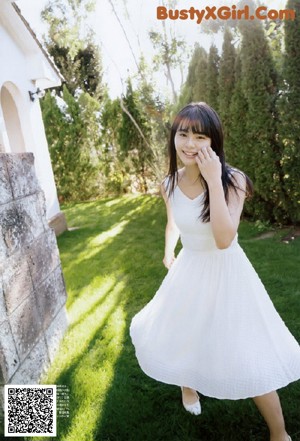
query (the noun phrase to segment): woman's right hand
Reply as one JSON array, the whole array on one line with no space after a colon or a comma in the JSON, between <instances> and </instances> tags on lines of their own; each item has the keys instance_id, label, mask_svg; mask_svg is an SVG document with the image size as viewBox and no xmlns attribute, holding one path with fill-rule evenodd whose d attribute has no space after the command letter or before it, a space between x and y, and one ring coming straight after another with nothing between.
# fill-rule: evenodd
<instances>
[{"instance_id":1,"label":"woman's right hand","mask_svg":"<svg viewBox=\"0 0 300 441\"><path fill-rule=\"evenodd\" d=\"M174 254L173 252L173 254L169 256L167 255L164 256L163 263L165 267L169 270L174 262L176 258Z\"/></svg>"}]
</instances>

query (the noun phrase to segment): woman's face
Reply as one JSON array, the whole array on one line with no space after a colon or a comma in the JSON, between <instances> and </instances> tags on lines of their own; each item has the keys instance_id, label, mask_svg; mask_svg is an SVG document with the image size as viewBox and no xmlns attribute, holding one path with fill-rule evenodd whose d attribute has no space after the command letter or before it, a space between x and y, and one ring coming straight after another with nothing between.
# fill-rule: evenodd
<instances>
[{"instance_id":1,"label":"woman's face","mask_svg":"<svg viewBox=\"0 0 300 441\"><path fill-rule=\"evenodd\" d=\"M189 165L196 164L195 158L200 150L206 147L211 146L211 139L202 133L193 133L191 128L187 129L183 129L179 128L176 133L174 138L175 148L178 156L184 165Z\"/></svg>"}]
</instances>

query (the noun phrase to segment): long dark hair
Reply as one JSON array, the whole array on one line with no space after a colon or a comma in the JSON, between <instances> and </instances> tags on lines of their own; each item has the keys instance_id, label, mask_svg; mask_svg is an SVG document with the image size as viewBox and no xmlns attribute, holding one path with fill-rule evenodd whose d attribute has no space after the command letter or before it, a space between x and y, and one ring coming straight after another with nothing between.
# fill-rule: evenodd
<instances>
[{"instance_id":1,"label":"long dark hair","mask_svg":"<svg viewBox=\"0 0 300 441\"><path fill-rule=\"evenodd\" d=\"M219 117L215 110L204 102L191 103L184 107L177 115L174 120L171 130L169 144L169 167L167 183L168 198L171 196L178 182L178 176L177 157L174 139L177 131L191 129L193 133L204 133L207 137L211 138L211 147L219 157L222 167L222 174L221 176L226 202L228 202L228 195L230 187L237 193L239 187L235 178L233 172L241 173L246 178L246 196L251 196L253 193L253 184L247 175L236 169L234 169L225 162L225 156L223 144L224 140L222 125ZM206 191L202 211L200 217L204 222L209 222L210 218L209 193L207 184L199 171L199 178Z\"/></svg>"}]
</instances>

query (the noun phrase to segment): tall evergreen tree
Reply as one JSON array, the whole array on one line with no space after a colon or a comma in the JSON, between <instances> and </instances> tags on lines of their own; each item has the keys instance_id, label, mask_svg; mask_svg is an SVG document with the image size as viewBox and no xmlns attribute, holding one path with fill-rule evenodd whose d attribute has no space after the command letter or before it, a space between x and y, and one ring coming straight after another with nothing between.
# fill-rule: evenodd
<instances>
[{"instance_id":1,"label":"tall evergreen tree","mask_svg":"<svg viewBox=\"0 0 300 441\"><path fill-rule=\"evenodd\" d=\"M95 145L100 144L99 131L97 121L92 121L95 116L95 110L99 110L99 105L97 101L92 98L87 94L82 94L79 101L74 98L68 91L67 87L64 85L62 100L48 92L41 102L46 134L48 142L58 194L61 201L70 200L83 200L99 195L97 178L98 174L94 159L96 158L96 154Z\"/></svg>"},{"instance_id":2,"label":"tall evergreen tree","mask_svg":"<svg viewBox=\"0 0 300 441\"><path fill-rule=\"evenodd\" d=\"M246 119L248 108L247 101L242 88L242 70L240 53L238 53L235 62L235 85L230 103L230 107L228 109L230 117L230 130L228 130L228 134L225 143L227 162L248 174L250 174L250 170L248 170L248 155L245 148L247 132L246 127Z\"/></svg>"},{"instance_id":3,"label":"tall evergreen tree","mask_svg":"<svg viewBox=\"0 0 300 441\"><path fill-rule=\"evenodd\" d=\"M119 142L122 156L124 161L127 160L127 164L132 167L131 172L136 176L136 180L142 183L138 186L139 190L146 191L148 190L147 177L147 164L151 157L152 153L146 141L151 138L151 129L147 121L147 115L143 113L143 112L139 105L139 97L137 92L133 90L131 82L129 79L127 86L126 95L123 100L126 108L130 115L124 112L122 114L122 122L119 131Z\"/></svg>"},{"instance_id":4,"label":"tall evergreen tree","mask_svg":"<svg viewBox=\"0 0 300 441\"><path fill-rule=\"evenodd\" d=\"M292 222L300 222L300 186L299 182L300 172L300 0L289 0L286 6L287 9L294 9L296 12L296 17L294 21L290 21L286 20L284 25L285 39L285 48L283 64L283 74L284 82L282 85L282 94L279 103L281 122L279 129L279 134L283 149L282 161L284 188L286 193L285 208Z\"/></svg>"},{"instance_id":5,"label":"tall evergreen tree","mask_svg":"<svg viewBox=\"0 0 300 441\"><path fill-rule=\"evenodd\" d=\"M275 216L274 207L279 205L282 198L280 184L280 163L281 153L276 134L276 114L277 80L276 73L269 46L261 23L257 20L249 21L241 20L239 26L242 37L241 51L242 85L243 92L247 101L246 128L246 135L243 142L250 176L254 180L256 195L252 203L253 212L273 221Z\"/></svg>"},{"instance_id":6,"label":"tall evergreen tree","mask_svg":"<svg viewBox=\"0 0 300 441\"><path fill-rule=\"evenodd\" d=\"M120 152L119 137L119 132L122 122L122 112L119 98L113 100L106 94L100 116L101 124L101 169L104 173L105 179L104 185L105 193L112 194L120 194L126 191L130 183L129 174L130 170L128 170L127 176Z\"/></svg>"},{"instance_id":7,"label":"tall evergreen tree","mask_svg":"<svg viewBox=\"0 0 300 441\"><path fill-rule=\"evenodd\" d=\"M184 85L180 96L179 103L180 107L182 107L190 102L195 101L207 101L207 69L208 57L205 49L200 46L196 44L188 69L188 73L186 81Z\"/></svg>"},{"instance_id":8,"label":"tall evergreen tree","mask_svg":"<svg viewBox=\"0 0 300 441\"><path fill-rule=\"evenodd\" d=\"M222 51L222 55L220 60L219 73L219 113L223 124L223 128L226 142L229 132L231 128L231 123L230 106L232 99L235 82L235 66L236 52L234 46L232 42L232 35L230 29L226 26L224 33L224 37Z\"/></svg>"},{"instance_id":9,"label":"tall evergreen tree","mask_svg":"<svg viewBox=\"0 0 300 441\"><path fill-rule=\"evenodd\" d=\"M194 86L191 79L192 90L191 101L207 101L207 73L208 59L208 55L204 48L200 46L195 48L195 54L196 61L195 70L195 81Z\"/></svg>"},{"instance_id":10,"label":"tall evergreen tree","mask_svg":"<svg viewBox=\"0 0 300 441\"><path fill-rule=\"evenodd\" d=\"M83 32L84 22L94 3L94 0L49 0L42 13L42 18L48 25L48 34L45 40L46 46L65 79L65 84L46 96L42 104L42 108L49 148L59 195L62 200L81 199L98 196L101 190L99 183L102 182L99 164L100 134L100 123L99 118L100 104L105 88L102 81L102 69L100 53L98 47L93 43L91 33ZM54 125L53 120L57 121Z\"/></svg>"},{"instance_id":11,"label":"tall evergreen tree","mask_svg":"<svg viewBox=\"0 0 300 441\"><path fill-rule=\"evenodd\" d=\"M219 66L220 56L219 58L217 47L213 44L210 48L208 56L207 73L207 100L208 104L212 107L218 112L218 107L219 85L218 81L219 73Z\"/></svg>"},{"instance_id":12,"label":"tall evergreen tree","mask_svg":"<svg viewBox=\"0 0 300 441\"><path fill-rule=\"evenodd\" d=\"M147 144L146 148L151 150L151 158L150 167L148 167L148 173L149 177L152 175L156 185L161 182L165 175L165 169L168 168L163 166L166 160L167 140L169 134L170 114L170 110L168 106L168 101L162 102L155 85L152 67L147 64L145 58L142 56L139 63L139 72L134 79L135 81L135 88L138 93L139 106L142 113L145 114L147 121L147 128L146 132L147 138Z\"/></svg>"}]
</instances>

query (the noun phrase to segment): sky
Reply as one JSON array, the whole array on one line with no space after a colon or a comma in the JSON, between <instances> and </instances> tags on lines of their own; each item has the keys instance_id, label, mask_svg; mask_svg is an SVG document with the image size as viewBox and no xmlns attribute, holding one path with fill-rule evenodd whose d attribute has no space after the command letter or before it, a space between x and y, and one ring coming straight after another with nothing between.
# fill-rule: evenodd
<instances>
[{"instance_id":1,"label":"sky","mask_svg":"<svg viewBox=\"0 0 300 441\"><path fill-rule=\"evenodd\" d=\"M104 71L104 80L108 85L111 97L113 98L125 92L125 79L136 72L135 62L128 43L120 25L114 14L109 0L96 0L96 10L90 15L89 26L94 30L96 42L101 49ZM112 1L124 27L131 46L138 60L142 53L150 65L154 54L148 33L150 29L162 32L162 21L157 19L156 14L157 6L161 5L161 0L110 0ZM191 49L196 41L208 50L213 41L221 52L222 40L219 36L211 36L201 33L201 24L196 24L195 20L165 20L166 25L171 27L178 37L183 37ZM40 12L49 0L15 0L23 14L37 35L41 37L45 29L40 18ZM225 5L225 0L178 0L176 9L186 9L192 6L199 9L208 5L215 6ZM164 77L160 74L158 81L159 86L167 95L171 88L166 82ZM263 3L270 7L283 7L283 0L267 0ZM175 74L175 83L178 91L180 87L180 76L178 70ZM226 0L226 4L232 5L236 2Z\"/></svg>"}]
</instances>

